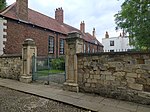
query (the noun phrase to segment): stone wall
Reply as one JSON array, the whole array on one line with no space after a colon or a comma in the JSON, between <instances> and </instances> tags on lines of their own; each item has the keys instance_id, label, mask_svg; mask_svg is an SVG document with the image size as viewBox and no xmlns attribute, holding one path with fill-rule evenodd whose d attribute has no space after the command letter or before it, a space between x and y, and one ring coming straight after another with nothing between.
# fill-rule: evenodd
<instances>
[{"instance_id":1,"label":"stone wall","mask_svg":"<svg viewBox=\"0 0 150 112\"><path fill-rule=\"evenodd\" d=\"M19 80L22 70L22 56L20 55L21 56L13 55L8 55L10 56L6 55L8 56L0 56L0 77L5 78L13 79L18 80Z\"/></svg>"},{"instance_id":2,"label":"stone wall","mask_svg":"<svg viewBox=\"0 0 150 112\"><path fill-rule=\"evenodd\" d=\"M94 93L99 94L103 96L111 97L119 99L127 100L145 104L150 104L150 53L141 53L135 52L137 53L125 52L119 52L117 53L109 53L89 54L77 54L78 62L78 78L79 90L81 91Z\"/></svg>"}]
</instances>

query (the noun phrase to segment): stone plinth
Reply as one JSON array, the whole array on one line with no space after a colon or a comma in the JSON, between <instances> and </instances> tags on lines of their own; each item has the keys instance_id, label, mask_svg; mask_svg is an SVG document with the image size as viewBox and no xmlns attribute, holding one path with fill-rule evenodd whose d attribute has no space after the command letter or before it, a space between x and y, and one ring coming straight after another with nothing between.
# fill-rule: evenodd
<instances>
[{"instance_id":1,"label":"stone plinth","mask_svg":"<svg viewBox=\"0 0 150 112\"><path fill-rule=\"evenodd\" d=\"M21 76L20 78L20 82L28 83L32 82L32 76Z\"/></svg>"},{"instance_id":2,"label":"stone plinth","mask_svg":"<svg viewBox=\"0 0 150 112\"><path fill-rule=\"evenodd\" d=\"M63 88L66 90L75 92L79 92L79 88L77 83L73 83L65 82Z\"/></svg>"}]
</instances>

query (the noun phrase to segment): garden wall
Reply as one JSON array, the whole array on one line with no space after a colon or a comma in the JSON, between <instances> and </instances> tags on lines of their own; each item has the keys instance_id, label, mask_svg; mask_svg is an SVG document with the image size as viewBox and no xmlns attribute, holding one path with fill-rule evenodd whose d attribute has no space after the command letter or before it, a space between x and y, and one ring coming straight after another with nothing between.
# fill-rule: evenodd
<instances>
[{"instance_id":1,"label":"garden wall","mask_svg":"<svg viewBox=\"0 0 150 112\"><path fill-rule=\"evenodd\" d=\"M22 56L20 55L7 55L3 56L0 56L0 77L5 78L13 79L18 80L19 80L22 70Z\"/></svg>"},{"instance_id":2,"label":"garden wall","mask_svg":"<svg viewBox=\"0 0 150 112\"><path fill-rule=\"evenodd\" d=\"M145 104L150 104L150 53L142 53L138 52L134 53L130 52L119 52L117 53L109 53L89 54L82 54L84 53L77 54L78 80L79 90L81 91L99 94L103 96L112 97L114 98L127 100Z\"/></svg>"}]
</instances>

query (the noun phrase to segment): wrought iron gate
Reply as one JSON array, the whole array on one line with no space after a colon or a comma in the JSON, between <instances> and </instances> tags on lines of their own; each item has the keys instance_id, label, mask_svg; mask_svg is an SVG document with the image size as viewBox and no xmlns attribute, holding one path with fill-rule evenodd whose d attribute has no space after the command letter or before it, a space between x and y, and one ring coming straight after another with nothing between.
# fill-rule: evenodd
<instances>
[{"instance_id":1,"label":"wrought iron gate","mask_svg":"<svg viewBox=\"0 0 150 112\"><path fill-rule=\"evenodd\" d=\"M37 57L33 56L32 59L32 76L33 74L32 79L34 81L39 80L43 81L52 82L60 84L63 84L65 81L65 64L63 58L58 58L42 57Z\"/></svg>"}]
</instances>

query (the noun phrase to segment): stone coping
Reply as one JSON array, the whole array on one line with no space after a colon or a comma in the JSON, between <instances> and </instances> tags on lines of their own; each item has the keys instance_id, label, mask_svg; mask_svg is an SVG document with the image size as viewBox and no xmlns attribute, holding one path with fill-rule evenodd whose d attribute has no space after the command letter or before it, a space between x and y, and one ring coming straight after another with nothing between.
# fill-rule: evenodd
<instances>
[{"instance_id":1,"label":"stone coping","mask_svg":"<svg viewBox=\"0 0 150 112\"><path fill-rule=\"evenodd\" d=\"M0 58L18 58L18 57L22 58L22 54L4 54L0 56Z\"/></svg>"},{"instance_id":2,"label":"stone coping","mask_svg":"<svg viewBox=\"0 0 150 112\"><path fill-rule=\"evenodd\" d=\"M138 51L134 52L130 51L126 52L105 52L91 53L77 53L77 56L92 56L105 55L123 55L127 54L129 55L142 54L140 55L145 54L149 54L150 56L150 52L144 52L140 51L142 52Z\"/></svg>"}]
</instances>

